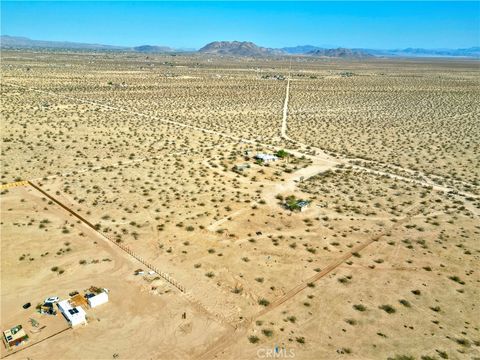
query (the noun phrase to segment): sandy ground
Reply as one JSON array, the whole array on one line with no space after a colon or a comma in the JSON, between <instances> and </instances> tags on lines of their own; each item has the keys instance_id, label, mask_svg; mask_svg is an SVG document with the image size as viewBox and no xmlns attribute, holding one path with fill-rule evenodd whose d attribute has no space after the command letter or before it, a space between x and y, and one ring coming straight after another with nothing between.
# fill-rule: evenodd
<instances>
[{"instance_id":1,"label":"sandy ground","mask_svg":"<svg viewBox=\"0 0 480 360\"><path fill-rule=\"evenodd\" d=\"M140 266L88 228L75 222L56 206L47 204L49 210L43 210L45 204L37 192L30 188L17 188L2 198L2 329L22 323L31 339L25 346L38 343L10 357L42 359L61 357L67 359L78 358L81 348L82 358L99 359L111 358L115 353L124 358L155 358L167 356L178 358L190 358L199 353L209 338L222 331L223 327L195 310L183 295L164 281L147 279L132 274ZM61 333L43 342L39 341L69 326L61 315L53 316L36 314L34 306L48 296L68 297L68 293L75 290L82 291L93 285L109 288L109 302L101 307L88 310L88 325ZM37 334L29 323L28 318L35 318L43 329ZM69 234L61 233L62 225L70 221L74 226ZM39 231L38 224L42 219L50 219L46 231ZM66 248L65 243L69 243L69 251L60 255L54 253L60 247ZM60 275L50 270L54 265L66 271ZM25 311L21 305L30 301L33 306ZM29 254L25 260L19 261L19 257L25 253ZM21 232L10 230L16 226L23 227ZM87 265L78 264L81 259L87 259ZM144 344L139 347L131 347L136 342ZM187 312L187 319L182 319L182 312ZM9 353L3 347L2 357ZM91 263L97 259L100 263ZM26 225L33 221L34 225Z\"/></svg>"},{"instance_id":2,"label":"sandy ground","mask_svg":"<svg viewBox=\"0 0 480 360\"><path fill-rule=\"evenodd\" d=\"M287 73L287 62L248 64L234 59L211 62L204 58L176 57L174 67L160 56L150 60L96 54L2 54L2 183L29 179L68 209L61 207L24 182L1 187L1 329L22 323L32 339L9 358L128 359L252 359L272 356L303 359L387 359L478 359L480 341L477 300L479 296L478 156L478 125L471 122L477 110L471 84L475 77L470 62L331 62L294 64L289 82L262 79L263 74ZM82 291L93 285L110 289L110 302L88 312L88 325L47 337L66 328L64 318L35 314L34 306L48 296L67 297L72 290ZM417 92L433 97L438 93L451 102L443 107L428 99L418 116L403 108L386 109L392 91L403 94L407 103ZM403 146L396 136L418 123L446 144L445 152L435 159L422 131L408 133L417 147ZM115 246L117 242L183 285L185 294L155 275L135 276L133 271L146 266ZM453 117L467 139L451 145L444 132L428 119L439 114ZM252 156L259 152L269 153L285 147L292 156L269 164L257 164ZM304 212L291 212L282 207L283 198L292 195L312 202ZM31 317L46 327L38 332L29 323ZM396 132L391 129L408 117L410 123ZM403 154L392 160L392 152L402 148ZM75 211L95 228L71 215ZM461 104L470 111L466 116L458 110ZM355 72L354 78L341 75L347 70ZM33 308L22 310L24 302L32 302ZM338 127L347 127L337 140ZM364 144L370 136L374 141L370 147ZM234 166L249 164L240 172ZM389 114L393 122L381 121Z\"/></svg>"}]
</instances>

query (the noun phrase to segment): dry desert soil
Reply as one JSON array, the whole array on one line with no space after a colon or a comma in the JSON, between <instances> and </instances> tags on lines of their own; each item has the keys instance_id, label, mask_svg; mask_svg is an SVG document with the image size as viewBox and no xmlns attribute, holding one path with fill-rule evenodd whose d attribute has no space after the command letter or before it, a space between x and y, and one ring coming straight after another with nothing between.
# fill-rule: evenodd
<instances>
[{"instance_id":1,"label":"dry desert soil","mask_svg":"<svg viewBox=\"0 0 480 360\"><path fill-rule=\"evenodd\" d=\"M2 359L252 359L275 358L308 359L480 359L480 103L478 62L465 60L417 60L247 59L202 56L22 51L1 51L1 329L21 324L29 336L29 341L11 350L1 347ZM49 295L66 299L74 291L82 292L92 286L109 289L109 303L87 311L88 324L71 329L61 315L51 316L37 313L34 307ZM311 201L305 211L290 211L283 206L288 196ZM284 149L289 155L269 164L255 161L256 153L274 153ZM21 306L31 301L29 310Z\"/></svg>"}]
</instances>

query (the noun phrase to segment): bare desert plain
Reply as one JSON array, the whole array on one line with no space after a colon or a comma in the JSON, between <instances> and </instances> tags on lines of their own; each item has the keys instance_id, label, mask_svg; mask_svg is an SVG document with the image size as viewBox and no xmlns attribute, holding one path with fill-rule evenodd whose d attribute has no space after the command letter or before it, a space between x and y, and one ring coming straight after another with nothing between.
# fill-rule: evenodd
<instances>
[{"instance_id":1,"label":"bare desert plain","mask_svg":"<svg viewBox=\"0 0 480 360\"><path fill-rule=\"evenodd\" d=\"M353 60L300 57L259 59L198 55L157 55L81 52L11 51L1 53L1 327L3 331L21 323L30 340L9 350L3 345L0 357L13 359L254 359L277 358L306 359L480 359L480 81L478 61L438 59L375 59ZM34 308L50 295L65 299L92 286L108 289L109 303L87 311L87 325L71 328L61 315L40 315ZM263 162L254 158L258 154L279 154L277 161ZM309 204L300 211L284 204L295 204L304 199Z\"/></svg>"}]
</instances>

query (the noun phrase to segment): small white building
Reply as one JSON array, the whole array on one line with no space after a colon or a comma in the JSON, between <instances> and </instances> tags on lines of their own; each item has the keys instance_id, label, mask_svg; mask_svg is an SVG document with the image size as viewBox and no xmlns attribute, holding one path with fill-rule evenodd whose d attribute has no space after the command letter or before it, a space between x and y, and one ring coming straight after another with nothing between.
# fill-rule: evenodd
<instances>
[{"instance_id":1,"label":"small white building","mask_svg":"<svg viewBox=\"0 0 480 360\"><path fill-rule=\"evenodd\" d=\"M108 295L106 292L102 292L100 293L87 299L88 303L91 308L94 308L98 306L108 302L109 300Z\"/></svg>"},{"instance_id":2,"label":"small white building","mask_svg":"<svg viewBox=\"0 0 480 360\"><path fill-rule=\"evenodd\" d=\"M297 204L302 212L306 210L307 210L310 205L310 201L304 200L300 200L302 201L298 201Z\"/></svg>"},{"instance_id":3,"label":"small white building","mask_svg":"<svg viewBox=\"0 0 480 360\"><path fill-rule=\"evenodd\" d=\"M255 155L255 159L260 160L266 163L278 160L278 157L274 155L270 154L269 154L260 153Z\"/></svg>"},{"instance_id":4,"label":"small white building","mask_svg":"<svg viewBox=\"0 0 480 360\"><path fill-rule=\"evenodd\" d=\"M74 307L70 304L69 300L61 300L57 305L60 311L66 319L70 325L72 327L83 324L87 324L86 317L86 313L80 306Z\"/></svg>"}]
</instances>

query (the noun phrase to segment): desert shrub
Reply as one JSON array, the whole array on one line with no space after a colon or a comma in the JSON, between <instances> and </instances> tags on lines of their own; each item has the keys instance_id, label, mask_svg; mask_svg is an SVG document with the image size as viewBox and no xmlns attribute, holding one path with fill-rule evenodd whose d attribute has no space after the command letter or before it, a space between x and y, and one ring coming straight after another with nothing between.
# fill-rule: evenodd
<instances>
[{"instance_id":1,"label":"desert shrub","mask_svg":"<svg viewBox=\"0 0 480 360\"><path fill-rule=\"evenodd\" d=\"M270 303L267 299L263 298L262 298L258 300L258 304L264 306L268 306Z\"/></svg>"},{"instance_id":2,"label":"desert shrub","mask_svg":"<svg viewBox=\"0 0 480 360\"><path fill-rule=\"evenodd\" d=\"M436 350L436 351L441 358L444 359L448 359L449 357L447 353L445 352L440 350Z\"/></svg>"},{"instance_id":3,"label":"desert shrub","mask_svg":"<svg viewBox=\"0 0 480 360\"><path fill-rule=\"evenodd\" d=\"M389 314L392 314L396 312L396 310L393 306L386 304L388 305L382 305L378 307L383 310Z\"/></svg>"},{"instance_id":4,"label":"desert shrub","mask_svg":"<svg viewBox=\"0 0 480 360\"><path fill-rule=\"evenodd\" d=\"M354 307L353 308L358 311L363 312L367 310L367 309L364 305L360 304L356 304L352 306Z\"/></svg>"},{"instance_id":5,"label":"desert shrub","mask_svg":"<svg viewBox=\"0 0 480 360\"><path fill-rule=\"evenodd\" d=\"M357 324L357 321L353 319L345 319L345 322L348 323L348 324L353 326Z\"/></svg>"},{"instance_id":6,"label":"desert shrub","mask_svg":"<svg viewBox=\"0 0 480 360\"><path fill-rule=\"evenodd\" d=\"M470 345L470 344L469 340L462 338L458 338L454 340L457 342L455 343L459 343L457 344L467 347L471 346Z\"/></svg>"},{"instance_id":7,"label":"desert shrub","mask_svg":"<svg viewBox=\"0 0 480 360\"><path fill-rule=\"evenodd\" d=\"M450 276L449 279L458 283L462 285L466 284L465 283L465 282L461 280L458 276Z\"/></svg>"},{"instance_id":8,"label":"desert shrub","mask_svg":"<svg viewBox=\"0 0 480 360\"><path fill-rule=\"evenodd\" d=\"M395 355L395 357L388 357L387 360L414 360L416 359L412 356L408 355Z\"/></svg>"},{"instance_id":9,"label":"desert shrub","mask_svg":"<svg viewBox=\"0 0 480 360\"><path fill-rule=\"evenodd\" d=\"M288 318L287 316L287 321L292 322L290 323L295 323L296 321L296 317L294 316L289 316Z\"/></svg>"},{"instance_id":10,"label":"desert shrub","mask_svg":"<svg viewBox=\"0 0 480 360\"><path fill-rule=\"evenodd\" d=\"M252 335L253 336L249 336L248 339L250 343L254 344L258 342L259 340L260 339L256 336Z\"/></svg>"},{"instance_id":11,"label":"desert shrub","mask_svg":"<svg viewBox=\"0 0 480 360\"><path fill-rule=\"evenodd\" d=\"M304 344L305 342L305 338L303 337L296 337L296 341L301 344Z\"/></svg>"},{"instance_id":12,"label":"desert shrub","mask_svg":"<svg viewBox=\"0 0 480 360\"><path fill-rule=\"evenodd\" d=\"M273 335L273 331L270 329L262 329L262 332L265 336L270 337Z\"/></svg>"}]
</instances>

